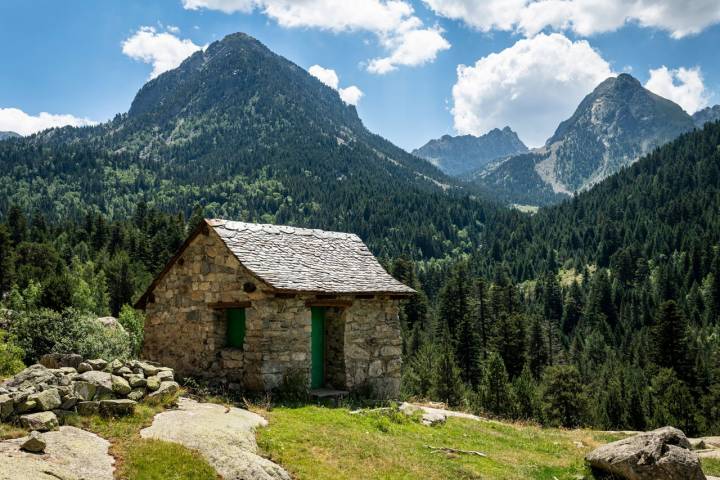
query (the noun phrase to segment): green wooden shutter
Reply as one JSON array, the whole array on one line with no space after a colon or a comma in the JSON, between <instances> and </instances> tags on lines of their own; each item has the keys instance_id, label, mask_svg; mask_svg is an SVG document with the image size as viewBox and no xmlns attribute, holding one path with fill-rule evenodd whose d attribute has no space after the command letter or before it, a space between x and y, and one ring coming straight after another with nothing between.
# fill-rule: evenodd
<instances>
[{"instance_id":1,"label":"green wooden shutter","mask_svg":"<svg viewBox=\"0 0 720 480\"><path fill-rule=\"evenodd\" d=\"M227 325L227 346L237 348L243 348L245 333L245 308L237 308L235 309L229 309L226 311Z\"/></svg>"},{"instance_id":2,"label":"green wooden shutter","mask_svg":"<svg viewBox=\"0 0 720 480\"><path fill-rule=\"evenodd\" d=\"M311 307L312 316L311 333L311 388L323 388L325 381L325 309L321 307Z\"/></svg>"}]
</instances>

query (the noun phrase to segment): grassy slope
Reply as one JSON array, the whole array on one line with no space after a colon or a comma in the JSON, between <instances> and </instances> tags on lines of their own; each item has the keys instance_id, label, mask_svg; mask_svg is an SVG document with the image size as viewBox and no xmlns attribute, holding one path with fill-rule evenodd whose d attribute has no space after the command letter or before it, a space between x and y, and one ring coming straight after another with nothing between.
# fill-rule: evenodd
<instances>
[{"instance_id":1,"label":"grassy slope","mask_svg":"<svg viewBox=\"0 0 720 480\"><path fill-rule=\"evenodd\" d=\"M542 429L538 427L487 421L449 419L444 426L427 427L403 416L379 412L351 416L348 410L307 406L298 408L277 408L267 413L271 426L258 432L258 443L266 455L286 468L298 479L448 479L538 479L557 480L581 478L588 473L582 458L592 447L616 439L609 435L585 430ZM487 454L486 458L470 455L452 455L432 452L426 445L480 451ZM583 442L579 448L575 442Z\"/></svg>"}]
</instances>

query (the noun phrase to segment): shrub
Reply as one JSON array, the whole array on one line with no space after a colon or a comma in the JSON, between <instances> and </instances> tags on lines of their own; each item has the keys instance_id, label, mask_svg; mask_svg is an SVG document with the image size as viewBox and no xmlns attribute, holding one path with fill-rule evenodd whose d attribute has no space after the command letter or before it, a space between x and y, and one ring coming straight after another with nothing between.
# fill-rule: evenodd
<instances>
[{"instance_id":1,"label":"shrub","mask_svg":"<svg viewBox=\"0 0 720 480\"><path fill-rule=\"evenodd\" d=\"M116 328L107 328L93 316L80 314L72 309L67 309L61 313L46 309L39 309L20 312L16 312L10 331L15 341L25 352L24 359L26 363L36 362L42 355L53 352L62 353L77 353L86 358L127 358L130 353L130 337L128 333Z\"/></svg>"},{"instance_id":2,"label":"shrub","mask_svg":"<svg viewBox=\"0 0 720 480\"><path fill-rule=\"evenodd\" d=\"M21 348L16 345L8 338L7 334L4 330L0 330L0 377L4 378L13 375L21 370L25 367L22 360L24 354Z\"/></svg>"},{"instance_id":3,"label":"shrub","mask_svg":"<svg viewBox=\"0 0 720 480\"><path fill-rule=\"evenodd\" d=\"M118 320L129 335L130 345L130 354L137 357L141 352L144 336L144 323L145 319L143 313L126 304L122 308L119 315Z\"/></svg>"}]
</instances>

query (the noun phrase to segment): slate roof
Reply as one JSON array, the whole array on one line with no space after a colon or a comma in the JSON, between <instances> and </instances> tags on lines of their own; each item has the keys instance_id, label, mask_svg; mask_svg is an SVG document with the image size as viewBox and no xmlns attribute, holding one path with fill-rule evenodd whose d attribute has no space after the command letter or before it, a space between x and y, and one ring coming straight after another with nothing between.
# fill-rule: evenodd
<instances>
[{"instance_id":1,"label":"slate roof","mask_svg":"<svg viewBox=\"0 0 720 480\"><path fill-rule=\"evenodd\" d=\"M409 295L416 292L388 274L358 236L353 234L266 224L255 224L215 219L206 220L240 262L256 276L274 288L281 291L335 294L392 294Z\"/></svg>"}]
</instances>

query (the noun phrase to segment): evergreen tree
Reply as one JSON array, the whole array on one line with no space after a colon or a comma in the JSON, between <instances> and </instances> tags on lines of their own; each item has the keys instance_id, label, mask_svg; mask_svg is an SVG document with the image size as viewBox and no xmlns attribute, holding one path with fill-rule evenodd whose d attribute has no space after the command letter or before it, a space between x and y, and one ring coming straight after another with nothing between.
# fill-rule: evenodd
<instances>
[{"instance_id":1,"label":"evergreen tree","mask_svg":"<svg viewBox=\"0 0 720 480\"><path fill-rule=\"evenodd\" d=\"M451 341L449 332L446 327L441 336L438 355L432 373L432 378L430 394L433 399L444 402L451 406L456 406L462 403L465 389L461 377L461 373L455 360L453 347Z\"/></svg>"},{"instance_id":2,"label":"evergreen tree","mask_svg":"<svg viewBox=\"0 0 720 480\"><path fill-rule=\"evenodd\" d=\"M512 382L512 390L516 406L516 417L525 420L536 418L538 407L537 388L530 369L526 364L520 375Z\"/></svg>"},{"instance_id":3,"label":"evergreen tree","mask_svg":"<svg viewBox=\"0 0 720 480\"><path fill-rule=\"evenodd\" d=\"M543 417L548 424L569 427L575 427L581 425L585 419L587 404L587 398L580 375L576 368L572 366L559 365L546 368L544 372L541 387L541 392Z\"/></svg>"},{"instance_id":4,"label":"evergreen tree","mask_svg":"<svg viewBox=\"0 0 720 480\"><path fill-rule=\"evenodd\" d=\"M688 379L690 375L689 351L687 338L688 334L687 324L675 301L669 300L661 304L656 315L656 321L652 331L651 358L659 367L672 368L682 379Z\"/></svg>"},{"instance_id":5,"label":"evergreen tree","mask_svg":"<svg viewBox=\"0 0 720 480\"><path fill-rule=\"evenodd\" d=\"M541 320L537 316L533 316L530 325L530 329L528 345L528 366L534 378L539 380L543 370L548 363L547 347L545 342L546 338L542 326Z\"/></svg>"},{"instance_id":6,"label":"evergreen tree","mask_svg":"<svg viewBox=\"0 0 720 480\"><path fill-rule=\"evenodd\" d=\"M480 394L482 405L485 411L489 412L495 415L502 416L512 413L513 405L508 375L501 356L497 352L493 352L489 357L484 369L485 371L482 383L480 387Z\"/></svg>"}]
</instances>

